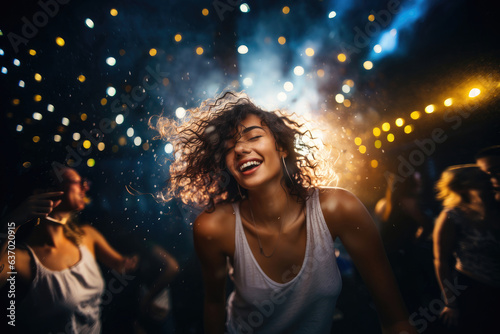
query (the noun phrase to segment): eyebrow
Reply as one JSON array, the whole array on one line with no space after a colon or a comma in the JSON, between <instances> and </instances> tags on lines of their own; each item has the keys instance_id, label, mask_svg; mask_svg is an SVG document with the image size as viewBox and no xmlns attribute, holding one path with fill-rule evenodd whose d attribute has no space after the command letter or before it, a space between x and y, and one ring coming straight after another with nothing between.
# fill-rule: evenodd
<instances>
[{"instance_id":1,"label":"eyebrow","mask_svg":"<svg viewBox=\"0 0 500 334\"><path fill-rule=\"evenodd\" d=\"M260 129L264 131L265 131L262 127L258 126L251 126L242 130L242 134L248 133L249 132L255 129Z\"/></svg>"}]
</instances>

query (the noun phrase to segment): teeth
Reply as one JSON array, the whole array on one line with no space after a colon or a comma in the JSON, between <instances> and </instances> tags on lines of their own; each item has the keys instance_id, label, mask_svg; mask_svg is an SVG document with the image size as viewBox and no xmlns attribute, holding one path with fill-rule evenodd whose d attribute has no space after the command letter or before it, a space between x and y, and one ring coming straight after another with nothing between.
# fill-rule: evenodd
<instances>
[{"instance_id":1,"label":"teeth","mask_svg":"<svg viewBox=\"0 0 500 334\"><path fill-rule=\"evenodd\" d=\"M262 162L254 161L250 161L248 162L247 162L240 166L240 171L242 171L246 168L253 165L260 165L261 163Z\"/></svg>"}]
</instances>

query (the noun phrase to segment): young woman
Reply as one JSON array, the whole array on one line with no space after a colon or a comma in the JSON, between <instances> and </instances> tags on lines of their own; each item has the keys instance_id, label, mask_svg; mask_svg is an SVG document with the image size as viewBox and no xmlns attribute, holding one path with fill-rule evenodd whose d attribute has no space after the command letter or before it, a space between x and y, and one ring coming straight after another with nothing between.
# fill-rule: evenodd
<instances>
[{"instance_id":1,"label":"young woman","mask_svg":"<svg viewBox=\"0 0 500 334\"><path fill-rule=\"evenodd\" d=\"M376 228L364 206L351 193L339 188L318 188L321 180L314 156L317 148L311 144L310 132L303 130L301 125L280 113L263 111L242 94L228 92L215 101L208 101L192 112L191 120L183 124L173 124L165 118L160 118L155 126L163 136L173 141L177 158L170 167L169 196L178 196L187 202L203 205L206 210L194 222L194 240L196 250L201 262L205 289L204 320L206 333L260 333L329 333L336 301L341 289L341 279L335 258L333 241L339 236L371 291L385 333L413 332L410 326ZM228 266L235 288L226 302L225 287Z\"/></svg>"},{"instance_id":2,"label":"young woman","mask_svg":"<svg viewBox=\"0 0 500 334\"><path fill-rule=\"evenodd\" d=\"M60 179L52 172L33 176L35 194L31 195L13 212L4 221L10 238L1 244L0 263L0 287L15 283L16 297L11 299L15 302L15 328L21 332L38 333L101 333L100 313L101 297L104 291L104 282L96 258L108 267L122 273L135 267L137 259L123 257L111 247L103 236L95 229L88 225L78 227L72 220L71 216L85 208L85 194L88 189L88 185L75 170L68 168L59 172ZM13 238L14 231L32 228L24 241L21 237L22 231ZM17 247L13 250L14 242Z\"/></svg>"},{"instance_id":3,"label":"young woman","mask_svg":"<svg viewBox=\"0 0 500 334\"><path fill-rule=\"evenodd\" d=\"M456 329L460 333L490 333L498 330L498 316L500 309L498 302L500 298L500 213L488 175L474 165L460 165L446 168L436 186L438 193L437 198L443 201L443 210L437 219L433 233L435 266L438 281L441 287L445 305L440 315L445 324ZM453 254L455 258L454 270L450 259Z\"/></svg>"}]
</instances>

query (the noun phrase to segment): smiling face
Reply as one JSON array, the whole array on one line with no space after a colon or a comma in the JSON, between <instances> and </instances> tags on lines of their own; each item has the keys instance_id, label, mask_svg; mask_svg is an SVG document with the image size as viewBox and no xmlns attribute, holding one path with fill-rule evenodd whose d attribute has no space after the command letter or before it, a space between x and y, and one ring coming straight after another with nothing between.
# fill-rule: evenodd
<instances>
[{"instance_id":1,"label":"smiling face","mask_svg":"<svg viewBox=\"0 0 500 334\"><path fill-rule=\"evenodd\" d=\"M275 182L279 183L283 174L281 167L281 155L286 156L285 152L277 151L276 142L269 128L263 124L260 118L256 115L250 114L240 124L238 131L232 139L226 142L227 149L225 159L226 165L229 170L240 186L249 190L253 190L258 188Z\"/></svg>"},{"instance_id":2,"label":"smiling face","mask_svg":"<svg viewBox=\"0 0 500 334\"><path fill-rule=\"evenodd\" d=\"M57 207L58 211L80 211L84 209L85 205L85 194L88 189L87 185L83 182L81 177L75 170L71 169L67 169L64 173L62 183L64 193L61 204Z\"/></svg>"}]
</instances>

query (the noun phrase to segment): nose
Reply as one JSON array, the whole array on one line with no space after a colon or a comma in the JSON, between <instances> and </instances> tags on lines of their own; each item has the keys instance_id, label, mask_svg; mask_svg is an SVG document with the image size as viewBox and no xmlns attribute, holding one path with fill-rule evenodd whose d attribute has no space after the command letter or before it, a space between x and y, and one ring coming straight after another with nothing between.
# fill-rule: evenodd
<instances>
[{"instance_id":1,"label":"nose","mask_svg":"<svg viewBox=\"0 0 500 334\"><path fill-rule=\"evenodd\" d=\"M250 152L251 150L247 142L243 141L237 141L235 145L235 152L238 154L245 154Z\"/></svg>"}]
</instances>

